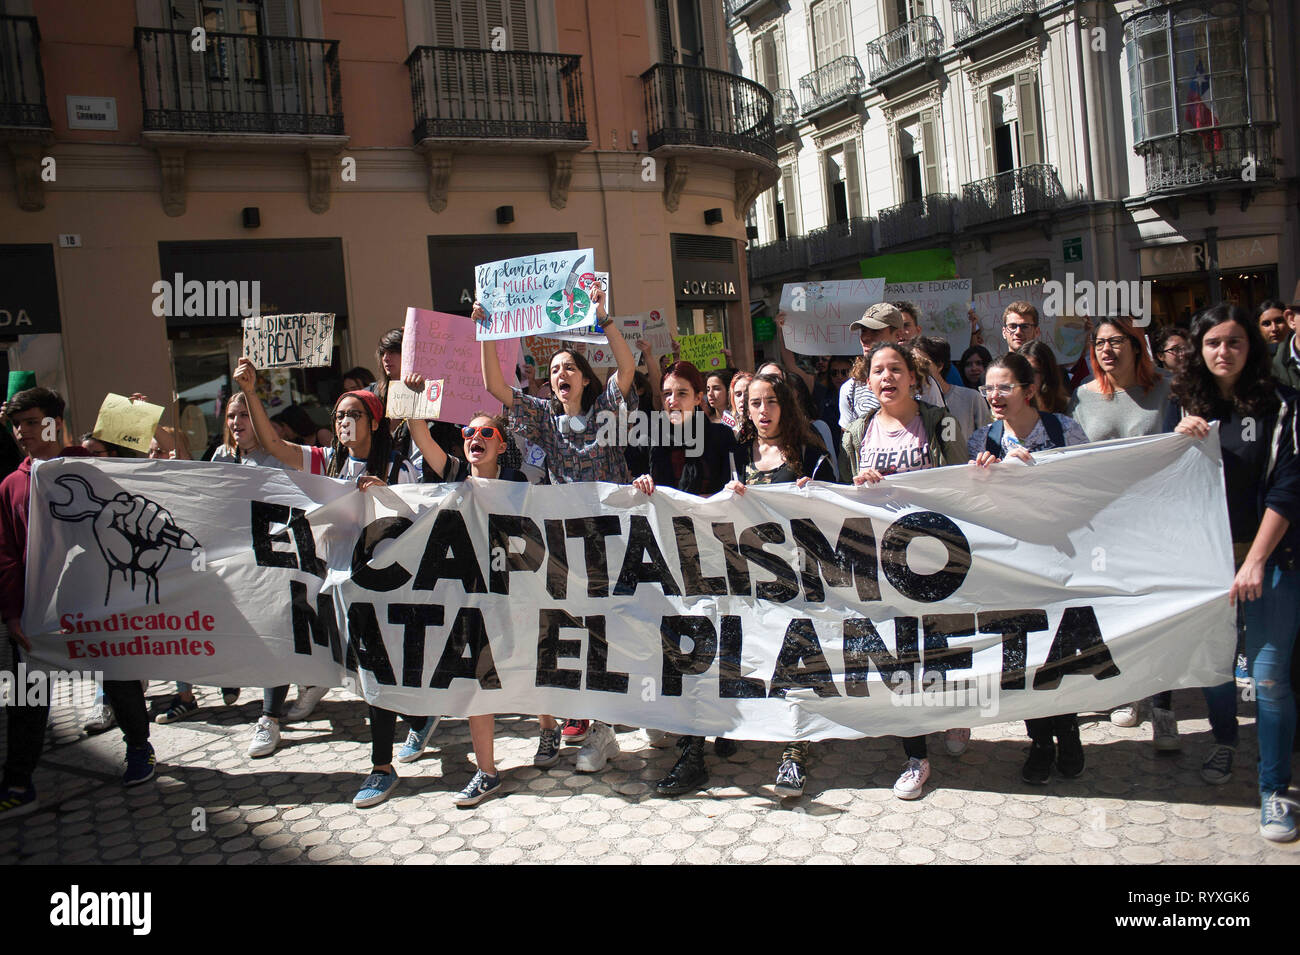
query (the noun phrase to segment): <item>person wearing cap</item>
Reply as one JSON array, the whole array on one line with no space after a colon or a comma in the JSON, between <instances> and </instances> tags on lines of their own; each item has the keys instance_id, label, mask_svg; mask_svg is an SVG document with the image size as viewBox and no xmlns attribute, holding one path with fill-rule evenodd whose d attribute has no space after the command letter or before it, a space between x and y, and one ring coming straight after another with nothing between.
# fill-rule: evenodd
<instances>
[{"instance_id":1,"label":"person wearing cap","mask_svg":"<svg viewBox=\"0 0 1300 955\"><path fill-rule=\"evenodd\" d=\"M867 355L876 344L883 342L899 342L905 319L901 310L891 303L878 303L869 307L861 318L850 324L850 329L859 335L863 356ZM839 398L839 427L846 430L852 422L866 414L879 408L879 402L868 385L868 369L864 358L860 357L855 362L849 377L841 387ZM934 384L927 381L919 396L928 403L943 407L942 395Z\"/></svg>"}]
</instances>

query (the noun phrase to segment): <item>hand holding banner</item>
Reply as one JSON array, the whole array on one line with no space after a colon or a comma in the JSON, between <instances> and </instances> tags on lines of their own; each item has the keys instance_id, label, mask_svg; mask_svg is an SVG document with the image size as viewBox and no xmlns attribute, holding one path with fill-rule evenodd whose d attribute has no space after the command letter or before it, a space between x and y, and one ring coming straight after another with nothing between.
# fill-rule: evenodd
<instances>
[{"instance_id":1,"label":"hand holding banner","mask_svg":"<svg viewBox=\"0 0 1300 955\"><path fill-rule=\"evenodd\" d=\"M243 319L243 356L249 359L257 369L330 366L332 359L335 315L329 313L304 313L306 314L253 316Z\"/></svg>"},{"instance_id":2,"label":"hand holding banner","mask_svg":"<svg viewBox=\"0 0 1300 955\"><path fill-rule=\"evenodd\" d=\"M575 251L539 254L481 264L475 267L475 294L489 318L475 329L477 340L495 340L533 335L548 335L590 326L596 322L595 306L591 299L592 281L584 281L584 275L590 273L594 280L594 251L588 248Z\"/></svg>"},{"instance_id":3,"label":"hand holding banner","mask_svg":"<svg viewBox=\"0 0 1300 955\"><path fill-rule=\"evenodd\" d=\"M143 401L134 401L120 394L108 393L102 403L92 435L99 440L146 453L164 412L164 407Z\"/></svg>"}]
</instances>

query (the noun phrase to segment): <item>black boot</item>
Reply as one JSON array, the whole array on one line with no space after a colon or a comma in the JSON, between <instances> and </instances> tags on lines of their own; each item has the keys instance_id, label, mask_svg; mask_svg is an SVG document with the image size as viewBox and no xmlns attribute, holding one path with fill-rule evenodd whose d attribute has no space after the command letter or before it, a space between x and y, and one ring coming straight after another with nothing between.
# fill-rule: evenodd
<instances>
[{"instance_id":1,"label":"black boot","mask_svg":"<svg viewBox=\"0 0 1300 955\"><path fill-rule=\"evenodd\" d=\"M680 739L681 755L669 774L656 785L656 794L664 796L675 796L698 790L704 787L708 781L708 773L705 766L703 754L704 737L691 736Z\"/></svg>"},{"instance_id":2,"label":"black boot","mask_svg":"<svg viewBox=\"0 0 1300 955\"><path fill-rule=\"evenodd\" d=\"M716 737L714 744L714 751L717 756L724 759L728 758L736 753L738 748L736 742L724 737Z\"/></svg>"},{"instance_id":3,"label":"black boot","mask_svg":"<svg viewBox=\"0 0 1300 955\"><path fill-rule=\"evenodd\" d=\"M1043 785L1048 782L1052 766L1056 758L1056 748L1052 743L1041 744L1036 742L1031 744L1028 757L1022 769L1022 778L1025 782L1036 785Z\"/></svg>"},{"instance_id":4,"label":"black boot","mask_svg":"<svg viewBox=\"0 0 1300 955\"><path fill-rule=\"evenodd\" d=\"M1062 777L1072 779L1082 774L1085 764L1085 759L1077 723L1077 717L1072 714L1061 718L1057 731L1057 749L1056 766Z\"/></svg>"}]
</instances>

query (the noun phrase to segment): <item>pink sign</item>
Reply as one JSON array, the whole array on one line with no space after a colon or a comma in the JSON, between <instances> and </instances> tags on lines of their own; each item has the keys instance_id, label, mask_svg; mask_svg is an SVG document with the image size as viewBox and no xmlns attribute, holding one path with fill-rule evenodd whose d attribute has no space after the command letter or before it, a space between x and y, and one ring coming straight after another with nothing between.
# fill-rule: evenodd
<instances>
[{"instance_id":1,"label":"pink sign","mask_svg":"<svg viewBox=\"0 0 1300 955\"><path fill-rule=\"evenodd\" d=\"M418 373L429 379L444 379L444 388L441 407L437 420L461 424L469 422L475 413L482 410L496 411L501 405L483 386L480 344L475 337L475 324L470 318L416 308L408 308L403 337L402 374ZM519 339L497 341L498 358L505 381L514 384L519 356Z\"/></svg>"}]
</instances>

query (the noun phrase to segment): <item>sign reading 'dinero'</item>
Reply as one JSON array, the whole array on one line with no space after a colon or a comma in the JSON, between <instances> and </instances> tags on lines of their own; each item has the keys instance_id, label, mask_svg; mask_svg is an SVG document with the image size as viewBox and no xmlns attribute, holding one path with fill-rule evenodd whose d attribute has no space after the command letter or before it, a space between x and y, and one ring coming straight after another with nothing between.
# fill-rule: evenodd
<instances>
[{"instance_id":1,"label":"sign reading 'dinero'","mask_svg":"<svg viewBox=\"0 0 1300 955\"><path fill-rule=\"evenodd\" d=\"M61 329L57 284L54 266L53 247L49 244L0 244L0 336L51 333L59 333Z\"/></svg>"}]
</instances>

